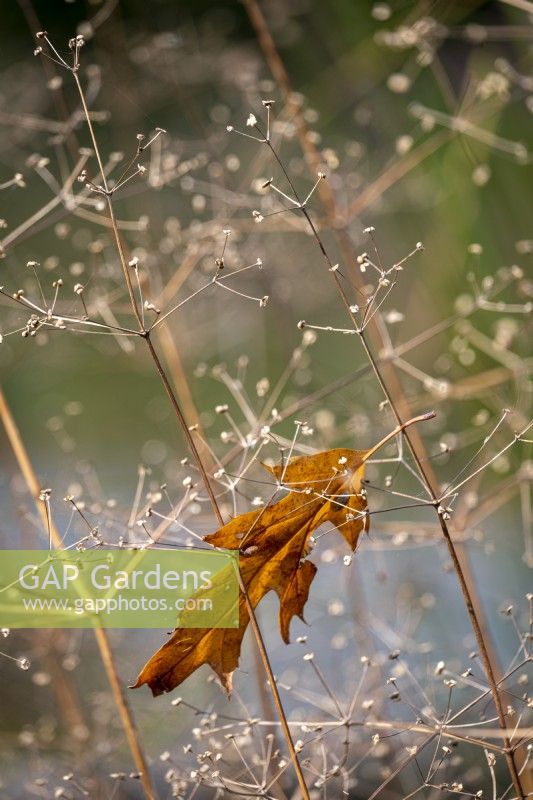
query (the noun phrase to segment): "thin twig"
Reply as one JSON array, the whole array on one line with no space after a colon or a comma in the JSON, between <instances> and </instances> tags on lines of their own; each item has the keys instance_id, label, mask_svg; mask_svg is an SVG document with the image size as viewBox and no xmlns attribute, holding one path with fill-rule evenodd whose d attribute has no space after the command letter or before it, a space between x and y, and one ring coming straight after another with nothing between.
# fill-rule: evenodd
<instances>
[{"instance_id":1,"label":"thin twig","mask_svg":"<svg viewBox=\"0 0 533 800\"><path fill-rule=\"evenodd\" d=\"M187 443L200 472L214 512L220 524L224 525L224 521L204 464L181 408L152 340L149 331L145 329L135 296L123 245L116 221L111 194L108 189L101 156L91 121L82 86L75 70L73 74L77 86L99 167L106 195L108 213L114 235L117 250L124 275L133 312L139 325L139 334L143 337L169 400L185 436ZM270 688L283 730L290 755L304 800L309 800L309 794L299 759L294 744L265 644L257 620L253 607L239 571L239 585L244 598L254 635L268 679Z\"/></svg>"}]
</instances>

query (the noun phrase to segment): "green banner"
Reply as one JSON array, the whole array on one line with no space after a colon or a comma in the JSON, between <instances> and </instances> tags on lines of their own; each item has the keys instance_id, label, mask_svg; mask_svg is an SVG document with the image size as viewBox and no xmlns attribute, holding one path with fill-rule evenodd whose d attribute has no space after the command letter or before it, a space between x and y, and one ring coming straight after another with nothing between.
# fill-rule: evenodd
<instances>
[{"instance_id":1,"label":"green banner","mask_svg":"<svg viewBox=\"0 0 533 800\"><path fill-rule=\"evenodd\" d=\"M0 626L7 628L191 628L233 628L239 625L238 551L169 549L125 549L105 550L97 548L83 551L0 550Z\"/></svg>"}]
</instances>

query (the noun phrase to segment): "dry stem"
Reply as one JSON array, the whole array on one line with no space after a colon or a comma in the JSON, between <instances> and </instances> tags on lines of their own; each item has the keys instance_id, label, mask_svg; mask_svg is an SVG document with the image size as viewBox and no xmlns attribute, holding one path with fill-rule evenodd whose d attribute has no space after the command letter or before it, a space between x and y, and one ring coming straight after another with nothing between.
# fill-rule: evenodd
<instances>
[{"instance_id":1,"label":"dry stem","mask_svg":"<svg viewBox=\"0 0 533 800\"><path fill-rule=\"evenodd\" d=\"M200 472L214 512L220 525L225 524L203 461L168 377L152 341L150 331L145 328L135 296L124 249L113 208L112 195L108 187L102 160L92 125L83 90L77 72L73 70L73 76L77 87L96 156L106 197L109 217L115 240L117 251L124 276L132 309L139 326L138 335L142 337L146 343L150 354L175 414L183 431L189 448ZM269 685L285 737L290 756L304 800L309 800L309 793L294 744L273 671L259 625L245 586L239 572L239 585L244 598L259 653L268 678Z\"/></svg>"},{"instance_id":2,"label":"dry stem","mask_svg":"<svg viewBox=\"0 0 533 800\"><path fill-rule=\"evenodd\" d=\"M95 635L100 654L132 755L137 769L139 773L145 796L148 800L156 800L156 795L143 751L141 745L133 716L123 693L107 634L104 629L96 628ZM38 499L42 488L39 483L25 446L2 389L0 387L0 414L9 442L45 530L49 532L52 544L59 550L62 546L62 538L44 504Z\"/></svg>"},{"instance_id":3,"label":"dry stem","mask_svg":"<svg viewBox=\"0 0 533 800\"><path fill-rule=\"evenodd\" d=\"M421 477L430 494L457 578L475 636L497 714L500 726L504 731L507 727L497 680L480 615L474 606L471 584L466 577L467 568L462 565L445 519L438 511L440 504L434 486L434 477L423 461L424 446L420 437L415 432L416 442L408 433L404 432L405 439ZM320 160L315 147L307 133L306 123L297 106L291 100L292 92L287 72L277 49L257 0L244 0L244 4L270 68L280 87L286 101L294 107L296 125L302 147L312 167L318 168ZM283 172L307 221L357 333L380 386L399 426L404 423L399 410L400 405L405 411L408 407L399 381L394 373L394 394L400 401L396 403L365 337L350 309L350 303L317 230L298 194L284 166L270 142L266 140L268 146ZM348 261L353 263L353 248L347 232L339 227L340 216L333 193L326 181L319 183L319 190L331 224L337 227L343 251L349 255ZM504 736L505 757L515 790L520 800L525 800L525 795L515 757L515 753L507 736ZM381 340L379 329L373 325L375 339Z\"/></svg>"}]
</instances>

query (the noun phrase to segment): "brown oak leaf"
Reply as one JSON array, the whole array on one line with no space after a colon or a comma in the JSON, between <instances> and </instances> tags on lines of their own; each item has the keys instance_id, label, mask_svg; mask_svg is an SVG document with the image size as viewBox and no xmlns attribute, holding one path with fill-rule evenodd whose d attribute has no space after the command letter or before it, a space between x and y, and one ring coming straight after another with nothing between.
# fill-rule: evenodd
<instances>
[{"instance_id":1,"label":"brown oak leaf","mask_svg":"<svg viewBox=\"0 0 533 800\"><path fill-rule=\"evenodd\" d=\"M335 449L308 456L296 457L284 466L266 467L276 479L284 496L276 502L236 517L214 533L205 537L206 542L216 547L239 551L240 574L251 604L254 608L269 591L276 591L280 603L279 622L282 639L288 644L290 622L295 615L304 620L304 609L317 568L312 562L307 560L312 533L324 523L328 522L335 526L354 551L361 531L368 530L366 495L362 488L366 458L373 451L356 451L348 449ZM177 628L170 638L149 660L142 670L133 688L148 684L155 695L170 691L180 684L203 664L209 664L219 677L226 690L231 692L232 674L238 665L242 641L250 619L242 591L239 600L239 628Z\"/></svg>"}]
</instances>

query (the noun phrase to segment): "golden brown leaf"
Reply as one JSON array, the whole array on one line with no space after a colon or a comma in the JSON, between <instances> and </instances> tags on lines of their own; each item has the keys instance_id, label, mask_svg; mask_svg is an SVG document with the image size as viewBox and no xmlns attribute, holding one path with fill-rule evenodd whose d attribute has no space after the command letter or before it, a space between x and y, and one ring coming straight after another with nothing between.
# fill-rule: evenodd
<instances>
[{"instance_id":1,"label":"golden brown leaf","mask_svg":"<svg viewBox=\"0 0 533 800\"><path fill-rule=\"evenodd\" d=\"M355 550L360 533L368 528L366 497L361 485L364 474L364 463L369 451L335 449L313 455L295 458L283 467L266 467L288 493L275 503L236 517L214 533L205 537L205 541L216 547L240 551L239 558L241 576L251 604L254 608L269 591L276 591L280 602L279 624L283 640L288 644L290 623L294 615L303 618L304 608L317 567L307 559L311 534L323 523L331 522L345 538L351 549ZM250 621L244 597L241 592L239 603L239 628L177 629L166 643L154 654L141 671L134 688L148 683L154 695L173 690L203 664L209 664L219 677L227 692L231 690L232 672L237 669L243 636Z\"/></svg>"}]
</instances>

